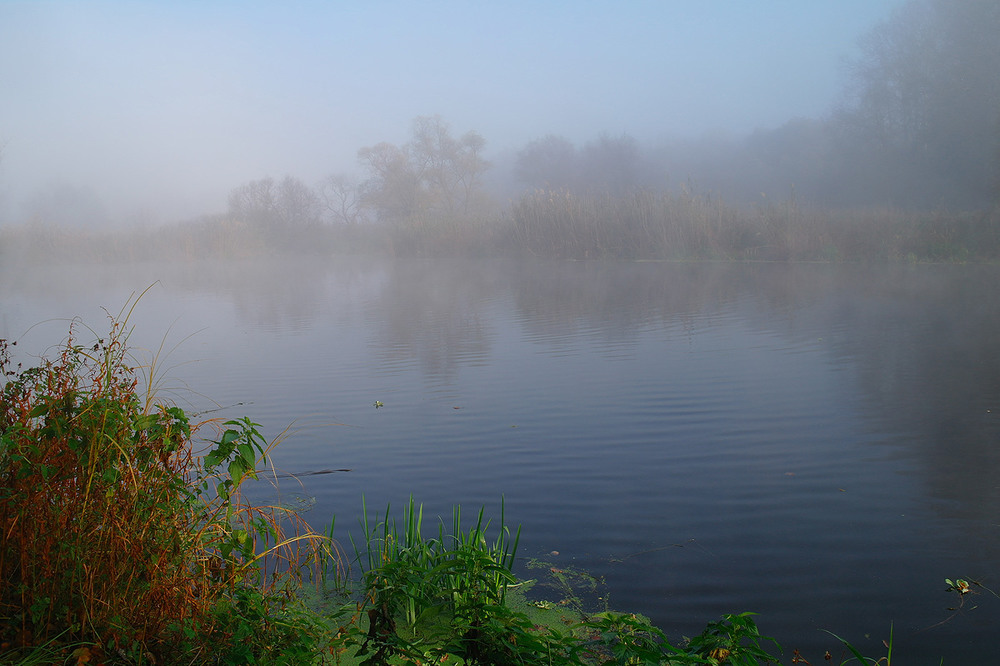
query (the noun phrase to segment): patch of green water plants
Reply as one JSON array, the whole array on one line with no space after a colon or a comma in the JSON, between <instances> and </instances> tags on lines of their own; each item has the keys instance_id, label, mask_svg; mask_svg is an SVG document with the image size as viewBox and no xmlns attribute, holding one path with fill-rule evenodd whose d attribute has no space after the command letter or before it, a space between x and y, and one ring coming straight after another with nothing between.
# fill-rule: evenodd
<instances>
[{"instance_id":1,"label":"patch of green water plants","mask_svg":"<svg viewBox=\"0 0 1000 666\"><path fill-rule=\"evenodd\" d=\"M362 538L352 541L360 574L359 589L341 588L342 609L353 603L352 622L343 635L338 663L371 665L390 664L556 664L570 666L608 666L632 664L764 664L778 661L764 646L772 640L760 635L750 613L728 615L708 625L703 633L678 645L671 644L662 632L640 615L610 611L590 612L580 594L594 593L601 581L581 571L532 560L531 567L542 569L546 579L543 585L557 592L554 602L528 597L537 580L519 581L512 572L519 536L504 524L503 509L495 537L488 537L489 526L481 509L472 527L463 528L460 508L455 507L449 531L441 520L432 536L423 535L423 509L411 499L398 524L389 514L370 516L365 508L361 522Z\"/></svg>"}]
</instances>

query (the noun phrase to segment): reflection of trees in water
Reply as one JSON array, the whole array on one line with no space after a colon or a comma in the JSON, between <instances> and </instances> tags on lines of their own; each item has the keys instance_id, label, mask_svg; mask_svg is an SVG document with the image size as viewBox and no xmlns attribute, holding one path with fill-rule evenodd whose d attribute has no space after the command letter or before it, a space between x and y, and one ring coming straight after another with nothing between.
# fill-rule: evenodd
<instances>
[{"instance_id":1,"label":"reflection of trees in water","mask_svg":"<svg viewBox=\"0 0 1000 666\"><path fill-rule=\"evenodd\" d=\"M378 322L377 353L386 369L416 359L428 376L451 376L460 365L482 363L489 353L493 338L491 314L486 311L502 290L502 275L492 262L446 261L405 261L391 264L377 300L369 307L369 316Z\"/></svg>"},{"instance_id":2,"label":"reflection of trees in water","mask_svg":"<svg viewBox=\"0 0 1000 666\"><path fill-rule=\"evenodd\" d=\"M859 388L871 418L905 439L900 453L918 462L933 499L959 500L936 505L950 517L995 524L1000 508L1000 488L996 480L1000 471L1000 295L996 289L997 267L961 267L939 266L890 271L855 278L857 297L848 300L842 296L836 314L849 322L851 333L842 346L854 358Z\"/></svg>"},{"instance_id":3,"label":"reflection of trees in water","mask_svg":"<svg viewBox=\"0 0 1000 666\"><path fill-rule=\"evenodd\" d=\"M243 260L44 265L39 267L5 266L0 271L0 297L9 294L27 295L42 300L79 302L84 296L118 299L98 304L116 312L131 292L137 293L158 282L162 286L152 289L148 299L159 298L161 290L209 294L232 302L239 320L265 329L294 330L307 328L319 314L325 313L337 293L348 289L362 290L372 283L370 261L353 258L332 258L303 255ZM80 313L70 310L70 316Z\"/></svg>"},{"instance_id":4,"label":"reflection of trees in water","mask_svg":"<svg viewBox=\"0 0 1000 666\"><path fill-rule=\"evenodd\" d=\"M184 290L220 294L232 302L239 320L266 330L295 331L309 329L318 317L330 314L331 303L346 304L345 292L363 292L373 280L371 273L378 270L362 260L346 258L332 258L303 255L248 261L229 261L200 263L174 276L177 285Z\"/></svg>"},{"instance_id":5,"label":"reflection of trees in water","mask_svg":"<svg viewBox=\"0 0 1000 666\"><path fill-rule=\"evenodd\" d=\"M713 312L735 302L747 288L746 274L758 272L754 266L729 264L680 264L537 262L402 261L393 263L379 296L369 310L381 325L377 343L381 357L390 364L416 360L430 374L446 374L463 364L480 363L489 355L496 334L492 319L497 315L489 310L495 302L512 302L515 312L511 315L527 339L558 348L573 341L576 336L597 337L598 341L619 348L636 340L647 326L675 326L689 330L696 325L711 325Z\"/></svg>"},{"instance_id":6,"label":"reflection of trees in water","mask_svg":"<svg viewBox=\"0 0 1000 666\"><path fill-rule=\"evenodd\" d=\"M800 274L802 268L784 264L698 263L538 263L522 270L512 289L521 322L530 337L540 339L557 339L581 332L598 332L608 343L636 339L644 327L670 328L677 327L689 331L723 323L724 319L735 315L752 319L759 318L768 325L775 325L774 313L781 313L783 318L791 310L809 302L820 288L831 283L828 271L810 271L805 275Z\"/></svg>"},{"instance_id":7,"label":"reflection of trees in water","mask_svg":"<svg viewBox=\"0 0 1000 666\"><path fill-rule=\"evenodd\" d=\"M644 329L676 329L693 335L706 328L735 321L789 343L827 350L831 363L856 377L857 403L886 441L903 443L893 454L909 457L918 465L936 507L950 517L994 526L1000 503L1000 290L996 289L999 268L991 266L872 266L706 263L651 263L460 261L397 261L316 257L291 260L99 267L53 266L40 271L0 271L0 296L17 294L70 302L87 293L128 295L158 279L170 290L220 294L232 302L239 319L253 326L281 331L309 328L319 318L365 313L383 372L417 363L430 378L451 378L460 367L488 363L502 325L515 324L525 339L557 349L583 337L619 350L639 339ZM99 303L116 310L119 303Z\"/></svg>"},{"instance_id":8,"label":"reflection of trees in water","mask_svg":"<svg viewBox=\"0 0 1000 666\"><path fill-rule=\"evenodd\" d=\"M852 370L862 412L889 443L902 443L893 453L916 461L930 496L947 516L993 526L1000 503L1000 351L1000 291L996 290L998 268L986 266L856 266L768 264L686 264L524 263L513 270L495 270L480 286L491 288L502 282L511 293L519 324L528 339L558 347L577 335L595 336L619 347L639 338L642 329L678 327L692 332L736 319L752 329L778 336L788 344L828 349L831 364ZM453 338L442 337L434 353L455 360L459 347L448 346L468 332L462 327L461 298L455 298L448 312ZM432 316L427 312L402 315L397 329ZM422 276L421 291L438 277ZM466 301L474 302L466 285ZM462 283L451 276L447 284Z\"/></svg>"}]
</instances>

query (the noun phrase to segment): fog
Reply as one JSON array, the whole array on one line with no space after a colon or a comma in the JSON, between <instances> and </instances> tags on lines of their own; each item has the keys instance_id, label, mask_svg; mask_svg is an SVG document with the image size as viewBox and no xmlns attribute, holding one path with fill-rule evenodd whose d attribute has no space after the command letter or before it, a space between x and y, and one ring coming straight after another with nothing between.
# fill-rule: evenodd
<instances>
[{"instance_id":1,"label":"fog","mask_svg":"<svg viewBox=\"0 0 1000 666\"><path fill-rule=\"evenodd\" d=\"M753 3L674 0L624 3L459 3L15 2L0 3L0 224L20 224L33 217L69 225L162 223L226 210L229 191L251 180L291 175L312 186L332 173L363 177L357 150L383 142L405 143L415 117L441 115L458 135L472 130L485 139L485 156L494 163L491 184L509 184L515 156L531 141L553 133L581 147L602 134L633 137L646 155L669 149L671 142L686 141L685 150L701 155L691 140L714 145L780 127L792 119L824 119L835 109L849 84L847 63L859 55L858 39L904 4L900 0L774 1ZM674 182L699 174L685 163L670 170Z\"/></svg>"}]
</instances>

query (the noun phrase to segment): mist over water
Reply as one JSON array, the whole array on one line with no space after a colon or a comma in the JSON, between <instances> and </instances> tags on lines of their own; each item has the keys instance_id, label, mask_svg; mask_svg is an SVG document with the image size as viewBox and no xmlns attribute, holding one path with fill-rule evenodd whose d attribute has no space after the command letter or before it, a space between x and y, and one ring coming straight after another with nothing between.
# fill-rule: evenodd
<instances>
[{"instance_id":1,"label":"mist over water","mask_svg":"<svg viewBox=\"0 0 1000 666\"><path fill-rule=\"evenodd\" d=\"M100 305L115 307L129 296L124 285L158 281L133 311L134 343L154 351L167 333L163 394L194 412L223 407L222 417L251 416L272 437L292 422L300 430L277 449L273 460L281 473L352 469L281 484L281 496L313 507L304 515L322 528L334 514L342 540L355 526L363 495L370 508L400 507L411 493L430 516L449 516L453 503L497 515L504 496L508 522L522 525L522 575L531 557L603 576L611 607L647 614L673 638L699 632L705 622L725 612L756 610L762 631L812 657L837 646L821 629L833 631L874 655L892 623L897 657L908 661L927 654L964 663L987 663L1000 606L984 593L959 613L943 578L968 577L995 589L1000 541L995 530L998 415L996 331L1000 309L994 290L996 267L429 261L323 262L305 260L49 270L0 281L4 335L19 339L24 352L59 342L67 323L49 319L79 314L100 332ZM274 501L275 493L262 483L259 498Z\"/></svg>"},{"instance_id":2,"label":"mist over water","mask_svg":"<svg viewBox=\"0 0 1000 666\"><path fill-rule=\"evenodd\" d=\"M535 578L532 560L585 571L606 581L594 604L647 615L673 639L693 635L724 612L756 611L761 630L818 664L834 632L876 657L892 626L897 658L906 663L993 663L999 592L1000 276L1000 4L993 0L842 0L826 3L615 2L565 3L320 3L0 3L0 331L29 365L68 338L86 343L128 312L137 366L157 362L156 393L196 415L252 418L270 438L292 429L273 457L279 473L304 475L275 489L262 483L253 499L298 505L319 530L335 515L343 542L362 510L421 501L428 516L449 516L454 504L498 518L503 496L509 525L523 525L519 575ZM963 599L945 589L945 577L985 585Z\"/></svg>"},{"instance_id":3,"label":"mist over water","mask_svg":"<svg viewBox=\"0 0 1000 666\"><path fill-rule=\"evenodd\" d=\"M0 71L8 101L0 111L0 226L46 225L76 229L141 229L224 215L248 221L230 196L248 183L291 178L316 196L324 223L342 222L346 192L372 219L401 214L374 195L377 186L401 187L364 156L371 149L406 146L419 119L441 117L457 140L472 132L482 140L477 156L489 165L478 180L477 216L533 189L691 188L745 204L793 199L823 206L980 207L995 200L997 74L999 54L992 38L1000 18L991 2L948 3L935 0L740 4L675 1L661 2L477 6L445 1L432 11L402 3L370 3L354 7L305 2L282 7L265 4L4 3L0 8Z\"/></svg>"}]
</instances>

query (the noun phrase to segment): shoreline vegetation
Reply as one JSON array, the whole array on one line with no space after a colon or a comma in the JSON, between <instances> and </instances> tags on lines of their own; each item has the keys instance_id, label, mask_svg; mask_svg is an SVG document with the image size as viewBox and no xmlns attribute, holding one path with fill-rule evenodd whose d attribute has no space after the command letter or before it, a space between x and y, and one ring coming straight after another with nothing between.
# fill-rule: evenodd
<instances>
[{"instance_id":1,"label":"shoreline vegetation","mask_svg":"<svg viewBox=\"0 0 1000 666\"><path fill-rule=\"evenodd\" d=\"M450 526L425 529L422 508L411 499L397 523L389 506L381 516L364 507L360 530L339 541L332 521L324 534L313 530L290 508L247 504L240 491L244 484L266 482L269 456L288 431L267 442L250 418L193 422L186 412L156 395L156 359L139 360L128 347L132 299L101 336L75 321L63 345L27 369L17 362L16 341L0 341L0 520L4 537L0 554L0 665L45 664L557 664L573 666L628 664L779 664L781 646L759 632L752 613L733 613L708 622L701 635L674 640L636 614L586 607L580 589L598 584L587 573L531 561L559 600L551 603L526 594L538 580L520 580L512 573L521 532L507 527L502 506L496 528L481 510L471 525L456 506ZM843 641L837 663L875 663ZM796 650L791 663L810 664ZM891 637L887 654L878 663L891 663Z\"/></svg>"},{"instance_id":2,"label":"shoreline vegetation","mask_svg":"<svg viewBox=\"0 0 1000 666\"><path fill-rule=\"evenodd\" d=\"M35 262L185 260L204 258L250 258L264 255L302 252L322 255L447 256L529 256L558 259L781 261L793 262L988 263L1000 262L1000 208L965 212L908 210L888 207L833 209L803 206L791 200L739 206L685 189L676 194L636 188L623 193L576 194L567 190L536 190L527 192L505 208L473 214L430 211L382 220L298 223L227 213L167 225L108 230L54 226L39 220L18 226L0 226L0 256L12 260L29 257Z\"/></svg>"}]
</instances>

